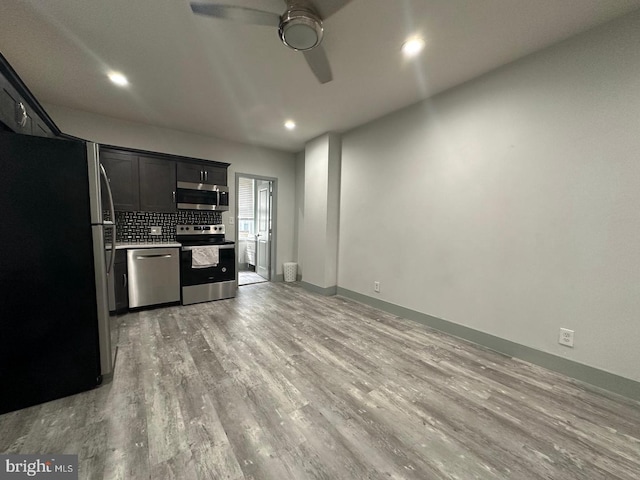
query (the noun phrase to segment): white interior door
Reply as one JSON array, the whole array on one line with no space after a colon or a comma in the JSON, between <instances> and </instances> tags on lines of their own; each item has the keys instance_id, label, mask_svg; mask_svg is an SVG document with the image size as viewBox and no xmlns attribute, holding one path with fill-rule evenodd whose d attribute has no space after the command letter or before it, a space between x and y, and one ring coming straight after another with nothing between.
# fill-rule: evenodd
<instances>
[{"instance_id":1,"label":"white interior door","mask_svg":"<svg viewBox=\"0 0 640 480\"><path fill-rule=\"evenodd\" d=\"M256 272L265 279L270 280L270 272L271 228L271 181L257 181L256 224L257 238L256 261Z\"/></svg>"}]
</instances>

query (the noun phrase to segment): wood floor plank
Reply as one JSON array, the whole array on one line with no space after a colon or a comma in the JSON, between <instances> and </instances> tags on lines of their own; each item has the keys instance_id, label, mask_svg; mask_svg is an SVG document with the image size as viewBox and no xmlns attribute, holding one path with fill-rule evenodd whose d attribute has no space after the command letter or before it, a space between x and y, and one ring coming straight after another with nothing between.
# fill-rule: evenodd
<instances>
[{"instance_id":1,"label":"wood floor plank","mask_svg":"<svg viewBox=\"0 0 640 480\"><path fill-rule=\"evenodd\" d=\"M173 375L173 369L168 359L168 347L163 342L159 322L161 314L155 310L150 312L144 312L139 315L140 325L140 356L139 361L143 367L141 371L141 378L145 398L149 451L149 463L152 468L156 465L168 461L187 450L187 445L185 435L185 422L181 412L177 390L179 386Z\"/></svg>"},{"instance_id":2,"label":"wood floor plank","mask_svg":"<svg viewBox=\"0 0 640 480\"><path fill-rule=\"evenodd\" d=\"M0 416L0 451L6 453L78 453L81 478L141 480L161 479L278 479L398 479L409 480L470 479L637 480L640 469L640 404L538 367L489 350L346 298L318 296L303 290L297 283L244 285L236 298L217 302L137 311L112 319L117 326L118 357L113 381L91 391Z\"/></svg>"}]
</instances>

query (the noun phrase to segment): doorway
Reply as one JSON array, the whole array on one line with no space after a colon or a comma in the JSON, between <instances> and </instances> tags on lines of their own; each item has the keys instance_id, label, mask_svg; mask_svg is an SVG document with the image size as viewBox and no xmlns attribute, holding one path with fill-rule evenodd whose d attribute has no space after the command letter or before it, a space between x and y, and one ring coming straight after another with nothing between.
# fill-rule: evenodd
<instances>
[{"instance_id":1,"label":"doorway","mask_svg":"<svg viewBox=\"0 0 640 480\"><path fill-rule=\"evenodd\" d=\"M236 204L237 220L236 225L238 286L242 286L271 281L275 278L275 215L277 179L247 174L236 173Z\"/></svg>"}]
</instances>

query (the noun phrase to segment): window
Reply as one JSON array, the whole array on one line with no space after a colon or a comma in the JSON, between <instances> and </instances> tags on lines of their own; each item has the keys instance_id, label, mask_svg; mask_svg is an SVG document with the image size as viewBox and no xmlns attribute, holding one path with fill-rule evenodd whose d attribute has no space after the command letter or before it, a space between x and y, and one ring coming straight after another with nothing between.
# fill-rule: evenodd
<instances>
[{"instance_id":1,"label":"window","mask_svg":"<svg viewBox=\"0 0 640 480\"><path fill-rule=\"evenodd\" d=\"M253 235L255 232L255 199L254 194L255 188L253 179L243 177L239 177L238 203L238 225L239 239L247 238L248 235Z\"/></svg>"}]
</instances>

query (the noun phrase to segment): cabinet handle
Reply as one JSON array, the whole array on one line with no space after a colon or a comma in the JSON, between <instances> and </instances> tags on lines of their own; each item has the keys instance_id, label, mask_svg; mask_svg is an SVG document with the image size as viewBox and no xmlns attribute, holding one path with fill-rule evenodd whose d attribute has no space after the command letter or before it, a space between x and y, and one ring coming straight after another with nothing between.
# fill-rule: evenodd
<instances>
[{"instance_id":1,"label":"cabinet handle","mask_svg":"<svg viewBox=\"0 0 640 480\"><path fill-rule=\"evenodd\" d=\"M208 181L208 171L205 170L204 172L205 176L205 181Z\"/></svg>"},{"instance_id":2,"label":"cabinet handle","mask_svg":"<svg viewBox=\"0 0 640 480\"><path fill-rule=\"evenodd\" d=\"M127 276L127 274L123 274L123 287L126 288L127 286L128 281Z\"/></svg>"},{"instance_id":3,"label":"cabinet handle","mask_svg":"<svg viewBox=\"0 0 640 480\"><path fill-rule=\"evenodd\" d=\"M174 190L172 193L173 203L177 202L176 201L176 193Z\"/></svg>"},{"instance_id":4,"label":"cabinet handle","mask_svg":"<svg viewBox=\"0 0 640 480\"><path fill-rule=\"evenodd\" d=\"M204 173L201 169L200 174L200 181L201 183L204 182Z\"/></svg>"},{"instance_id":5,"label":"cabinet handle","mask_svg":"<svg viewBox=\"0 0 640 480\"><path fill-rule=\"evenodd\" d=\"M27 124L28 117L24 104L20 101L16 106L18 110L16 113L17 113L17 121L18 125L22 128L25 128Z\"/></svg>"}]
</instances>

